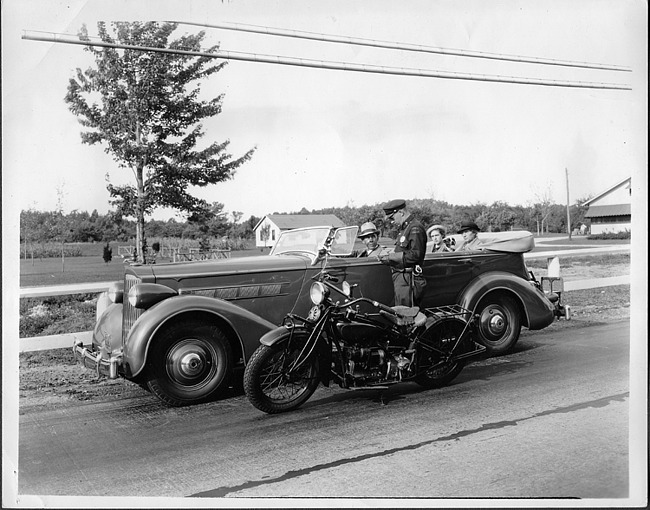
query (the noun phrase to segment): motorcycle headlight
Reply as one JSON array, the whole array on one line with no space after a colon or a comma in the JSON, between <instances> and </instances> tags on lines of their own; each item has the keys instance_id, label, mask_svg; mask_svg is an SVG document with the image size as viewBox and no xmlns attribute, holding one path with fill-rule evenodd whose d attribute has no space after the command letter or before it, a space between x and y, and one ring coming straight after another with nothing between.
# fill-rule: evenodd
<instances>
[{"instance_id":1,"label":"motorcycle headlight","mask_svg":"<svg viewBox=\"0 0 650 510\"><path fill-rule=\"evenodd\" d=\"M108 290L108 296L112 303L123 303L124 287L123 282L114 282Z\"/></svg>"},{"instance_id":2,"label":"motorcycle headlight","mask_svg":"<svg viewBox=\"0 0 650 510\"><path fill-rule=\"evenodd\" d=\"M316 282L312 284L310 291L310 297L312 301L315 305L320 305L326 298L329 292L327 288L320 282Z\"/></svg>"}]
</instances>

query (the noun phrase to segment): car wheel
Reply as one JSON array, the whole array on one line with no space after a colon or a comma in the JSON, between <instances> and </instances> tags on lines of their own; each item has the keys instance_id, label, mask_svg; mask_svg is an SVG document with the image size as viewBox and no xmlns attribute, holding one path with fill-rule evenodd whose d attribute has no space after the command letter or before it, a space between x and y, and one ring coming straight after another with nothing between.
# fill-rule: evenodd
<instances>
[{"instance_id":1,"label":"car wheel","mask_svg":"<svg viewBox=\"0 0 650 510\"><path fill-rule=\"evenodd\" d=\"M229 342L219 328L213 325L199 324L192 322L180 322L166 329L152 345L148 369L147 385L153 394L170 406L182 406L204 402L215 396L219 390L226 387L230 376L232 361L232 355Z\"/></svg>"},{"instance_id":2,"label":"car wheel","mask_svg":"<svg viewBox=\"0 0 650 510\"><path fill-rule=\"evenodd\" d=\"M488 355L492 356L501 355L510 352L514 347L520 335L521 325L520 309L514 298L506 295L489 296L482 301L477 308L478 320L478 342L486 347Z\"/></svg>"}]
</instances>

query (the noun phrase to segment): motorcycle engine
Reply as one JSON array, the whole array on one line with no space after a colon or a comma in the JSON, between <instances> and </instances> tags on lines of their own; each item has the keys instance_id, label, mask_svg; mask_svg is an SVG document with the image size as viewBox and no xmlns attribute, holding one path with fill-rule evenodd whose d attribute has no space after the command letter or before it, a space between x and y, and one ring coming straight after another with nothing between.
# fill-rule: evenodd
<instances>
[{"instance_id":1,"label":"motorcycle engine","mask_svg":"<svg viewBox=\"0 0 650 510\"><path fill-rule=\"evenodd\" d=\"M388 352L383 347L366 347L356 345L344 348L345 356L347 360L347 374L352 377L355 381L364 383L371 382L375 382L397 381L402 380L405 371L408 371L411 361L400 353L396 355Z\"/></svg>"},{"instance_id":2,"label":"motorcycle engine","mask_svg":"<svg viewBox=\"0 0 650 510\"><path fill-rule=\"evenodd\" d=\"M385 350L380 347L364 347L357 345L349 347L345 347L344 349L348 363L348 373L357 378L362 377L378 378L384 375L388 356Z\"/></svg>"}]
</instances>

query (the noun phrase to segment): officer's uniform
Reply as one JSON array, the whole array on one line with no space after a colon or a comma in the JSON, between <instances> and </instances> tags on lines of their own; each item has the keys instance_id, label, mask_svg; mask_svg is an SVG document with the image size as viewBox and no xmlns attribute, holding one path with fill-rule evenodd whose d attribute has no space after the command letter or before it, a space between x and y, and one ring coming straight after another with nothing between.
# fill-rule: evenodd
<instances>
[{"instance_id":1,"label":"officer's uniform","mask_svg":"<svg viewBox=\"0 0 650 510\"><path fill-rule=\"evenodd\" d=\"M394 304L404 306L415 306L419 304L427 282L421 274L422 266L425 257L427 240L425 227L410 214L403 222L396 242L394 251L387 256L391 267L395 294ZM405 202L401 200L394 200L383 207L387 214L405 208ZM411 299L411 278L413 282L413 299Z\"/></svg>"}]
</instances>

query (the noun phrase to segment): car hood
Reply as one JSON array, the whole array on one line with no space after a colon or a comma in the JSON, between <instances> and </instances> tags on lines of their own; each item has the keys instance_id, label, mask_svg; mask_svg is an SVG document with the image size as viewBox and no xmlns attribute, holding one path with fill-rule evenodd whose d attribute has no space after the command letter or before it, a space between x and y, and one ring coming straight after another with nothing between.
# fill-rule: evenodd
<instances>
[{"instance_id":1,"label":"car hood","mask_svg":"<svg viewBox=\"0 0 650 510\"><path fill-rule=\"evenodd\" d=\"M279 255L275 256L265 255L242 257L214 260L170 263L142 266L129 266L130 272L145 279L151 278L169 280L180 280L188 277L197 278L204 276L208 277L268 272L277 272L293 270L304 270L308 267L310 262L308 257L295 255Z\"/></svg>"}]
</instances>

